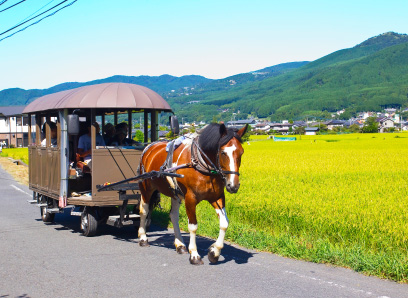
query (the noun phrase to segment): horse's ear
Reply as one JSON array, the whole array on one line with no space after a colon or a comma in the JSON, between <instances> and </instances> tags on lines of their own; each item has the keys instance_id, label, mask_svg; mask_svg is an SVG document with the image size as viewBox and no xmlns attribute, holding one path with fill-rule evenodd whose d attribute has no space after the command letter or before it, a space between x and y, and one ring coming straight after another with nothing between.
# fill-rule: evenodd
<instances>
[{"instance_id":1,"label":"horse's ear","mask_svg":"<svg viewBox=\"0 0 408 298\"><path fill-rule=\"evenodd\" d=\"M227 134L227 129L224 123L223 122L220 126L220 135L221 137Z\"/></svg>"},{"instance_id":2,"label":"horse's ear","mask_svg":"<svg viewBox=\"0 0 408 298\"><path fill-rule=\"evenodd\" d=\"M246 132L248 128L248 124L247 123L244 127L239 130L238 129L237 135L238 133L239 137L242 137Z\"/></svg>"}]
</instances>

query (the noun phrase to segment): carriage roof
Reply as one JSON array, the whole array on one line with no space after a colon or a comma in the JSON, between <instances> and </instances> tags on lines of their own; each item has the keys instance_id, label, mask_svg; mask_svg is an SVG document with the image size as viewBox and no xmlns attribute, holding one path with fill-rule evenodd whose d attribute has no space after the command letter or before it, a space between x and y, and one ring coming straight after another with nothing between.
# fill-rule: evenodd
<instances>
[{"instance_id":1,"label":"carriage roof","mask_svg":"<svg viewBox=\"0 0 408 298\"><path fill-rule=\"evenodd\" d=\"M147 109L163 111L172 111L169 105L159 94L148 88L136 84L120 83L103 83L105 84L90 85L46 95L35 100L25 107L23 113L31 113L54 110L87 108L116 109L129 109L142 110Z\"/></svg>"}]
</instances>

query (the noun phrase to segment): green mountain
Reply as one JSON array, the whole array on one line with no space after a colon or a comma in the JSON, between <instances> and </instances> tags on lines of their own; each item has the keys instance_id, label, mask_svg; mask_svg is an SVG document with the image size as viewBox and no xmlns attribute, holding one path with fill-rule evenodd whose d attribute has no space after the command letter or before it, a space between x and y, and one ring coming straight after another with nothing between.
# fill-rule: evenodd
<instances>
[{"instance_id":1,"label":"green mountain","mask_svg":"<svg viewBox=\"0 0 408 298\"><path fill-rule=\"evenodd\" d=\"M204 111L208 114L218 114L219 120L230 120L233 112L238 113L235 117L240 118L245 118L250 114L262 117L269 117L273 120L290 119L300 119L307 116L327 117L330 112L345 108L352 112L367 110L379 111L385 107L391 107L408 106L408 35L389 32L372 38L352 48L335 52L291 71L260 81L246 83L226 90L203 92L199 94L171 99L170 104L175 108L177 113L188 120L202 117ZM196 103L186 106L185 101Z\"/></svg>"},{"instance_id":2,"label":"green mountain","mask_svg":"<svg viewBox=\"0 0 408 298\"><path fill-rule=\"evenodd\" d=\"M17 105L24 105L41 96L57 92L94 84L118 82L138 84L139 85L145 86L161 94L165 93L171 90L179 90L186 86L191 87L207 82L211 80L201 76L192 75L188 76L176 77L168 75L163 75L154 77L146 76L124 76L117 75L108 78L81 83L77 82L72 82L60 84L47 89L36 89L26 90L18 88L7 89L0 91L0 106Z\"/></svg>"},{"instance_id":3,"label":"green mountain","mask_svg":"<svg viewBox=\"0 0 408 298\"><path fill-rule=\"evenodd\" d=\"M261 81L271 77L274 77L293 70L303 66L310 62L307 61L300 62L295 62L285 63L269 67L259 70L246 73L242 73L221 79L208 81L200 84L193 89L194 90L189 89L188 91L189 95L194 95L211 92L221 91L225 91L237 86L251 82ZM173 92L164 95L166 99L174 97L178 97L181 95Z\"/></svg>"}]
</instances>

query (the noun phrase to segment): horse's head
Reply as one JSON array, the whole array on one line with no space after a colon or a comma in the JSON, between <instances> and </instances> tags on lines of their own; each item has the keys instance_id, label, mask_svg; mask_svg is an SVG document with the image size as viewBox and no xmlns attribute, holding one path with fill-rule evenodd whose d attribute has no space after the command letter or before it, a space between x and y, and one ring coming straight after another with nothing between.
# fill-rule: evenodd
<instances>
[{"instance_id":1,"label":"horse's head","mask_svg":"<svg viewBox=\"0 0 408 298\"><path fill-rule=\"evenodd\" d=\"M227 139L228 140L226 144L223 144L222 139L220 144L221 145L219 153L219 164L223 173L226 177L225 185L228 192L232 193L236 193L240 187L239 176L239 170L241 162L241 157L244 152L244 150L241 144L241 138L245 133L248 127L248 124L236 132L236 130L228 129L222 124L220 128L221 130L225 128L224 136L230 135ZM233 131L233 135L231 138L231 133Z\"/></svg>"}]
</instances>

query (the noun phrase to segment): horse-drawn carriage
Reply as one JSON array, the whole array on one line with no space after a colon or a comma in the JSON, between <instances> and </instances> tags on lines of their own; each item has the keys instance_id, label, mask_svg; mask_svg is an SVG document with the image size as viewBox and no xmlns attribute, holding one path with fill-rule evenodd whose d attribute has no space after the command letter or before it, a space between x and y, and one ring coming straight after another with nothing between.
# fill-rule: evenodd
<instances>
[{"instance_id":1,"label":"horse-drawn carriage","mask_svg":"<svg viewBox=\"0 0 408 298\"><path fill-rule=\"evenodd\" d=\"M199 137L195 135L185 138L176 149L173 142L157 142L159 129L159 112L171 112L171 108L162 97L150 89L133 84L109 83L82 87L47 95L37 99L28 105L24 111L29 117L29 186L33 193L33 198L30 202L40 207L42 220L46 222L54 221L54 215L69 208L72 215L81 216L81 229L84 236L92 236L96 233L98 224L105 223L120 227L127 224L139 225L139 245L147 246L146 228L152 208L160 198L160 192L172 198L172 210L170 215L175 231L175 244L178 254L187 252L178 225L178 211L181 201L185 201L189 220L190 242L190 263L195 264L202 263L195 244L195 235L197 224L195 212L196 206L201 200L207 200L213 205L220 219L220 236L210 250L209 261L216 262L220 254L228 221L225 210L224 186L231 193L237 192L239 185L238 171L243 150L239 139L246 132L246 126L240 130L227 129L222 123L208 126ZM102 137L98 133L100 122L103 135L107 122L117 125L119 119L125 116L127 123L131 124L136 112L144 116L143 126L144 138L143 142L111 146L97 141ZM86 134L86 125L91 142L88 163L81 161L82 154L78 154L78 139L80 134ZM173 131L179 130L176 118L170 118ZM132 124L126 135L131 140ZM56 126L56 133L51 130Z\"/></svg>"}]
</instances>

